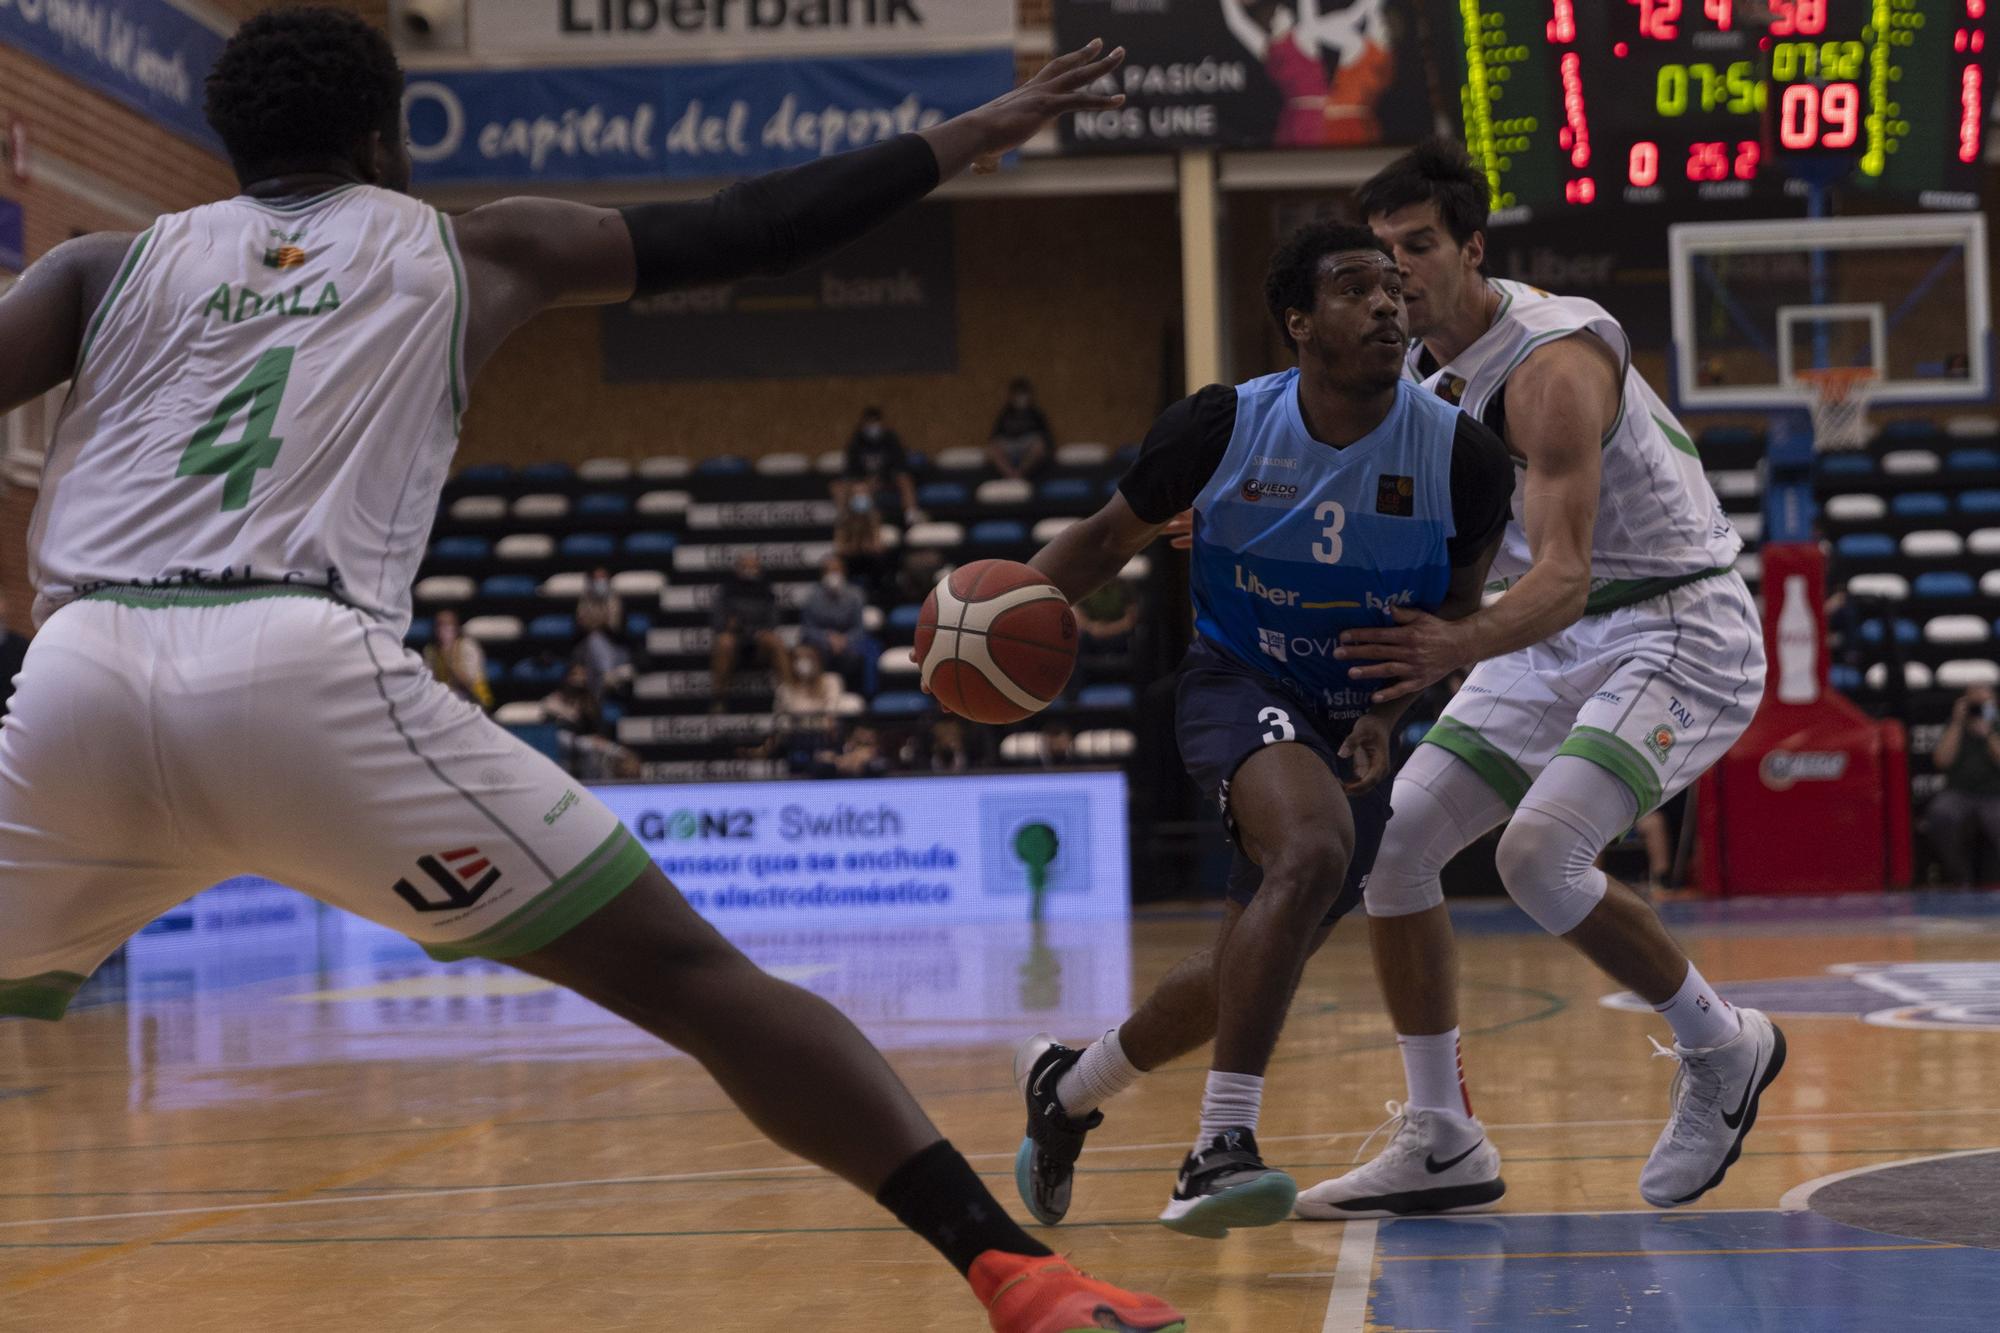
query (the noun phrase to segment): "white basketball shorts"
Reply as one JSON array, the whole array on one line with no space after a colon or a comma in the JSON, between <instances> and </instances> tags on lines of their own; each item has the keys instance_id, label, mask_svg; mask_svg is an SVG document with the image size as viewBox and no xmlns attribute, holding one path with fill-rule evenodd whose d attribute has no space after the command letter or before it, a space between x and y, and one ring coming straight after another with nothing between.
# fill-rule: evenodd
<instances>
[{"instance_id":1,"label":"white basketball shorts","mask_svg":"<svg viewBox=\"0 0 2000 1333\"><path fill-rule=\"evenodd\" d=\"M58 1018L84 979L128 937L168 907L221 880L246 873L266 877L409 935L438 958L519 956L547 945L634 882L649 857L611 811L558 767L442 686L388 628L358 611L302 589L109 589L59 609L32 642L0 738L0 1013Z\"/></svg>"},{"instance_id":2,"label":"white basketball shorts","mask_svg":"<svg viewBox=\"0 0 2000 1333\"><path fill-rule=\"evenodd\" d=\"M1477 664L1425 739L1468 762L1512 806L1518 805L1533 781L1558 754L1575 755L1597 764L1630 789L1644 815L1693 782L1726 753L1754 717L1763 691L1766 666L1761 619L1742 576L1729 571L1680 586L1651 599L1581 619L1540 644Z\"/></svg>"}]
</instances>

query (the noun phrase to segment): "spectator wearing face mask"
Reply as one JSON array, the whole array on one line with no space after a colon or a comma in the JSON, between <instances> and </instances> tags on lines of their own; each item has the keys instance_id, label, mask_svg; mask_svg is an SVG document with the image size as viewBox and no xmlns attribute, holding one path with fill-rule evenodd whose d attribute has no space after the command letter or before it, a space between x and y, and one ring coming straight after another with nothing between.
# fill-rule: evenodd
<instances>
[{"instance_id":1,"label":"spectator wearing face mask","mask_svg":"<svg viewBox=\"0 0 2000 1333\"><path fill-rule=\"evenodd\" d=\"M1010 386L1008 397L995 423L987 444L987 455L992 465L1003 477L1035 480L1046 470L1053 458L1055 442L1048 420L1036 401L1032 386L1028 380L1017 377Z\"/></svg>"},{"instance_id":2,"label":"spectator wearing face mask","mask_svg":"<svg viewBox=\"0 0 2000 1333\"><path fill-rule=\"evenodd\" d=\"M718 584L711 619L714 638L711 659L711 710L724 712L736 671L753 662L775 666L784 649L776 631L778 611L776 594L763 575L761 563L754 551L746 550L737 558L732 574Z\"/></svg>"},{"instance_id":3,"label":"spectator wearing face mask","mask_svg":"<svg viewBox=\"0 0 2000 1333\"><path fill-rule=\"evenodd\" d=\"M576 625L580 637L600 631L615 641L623 640L624 615L622 599L613 589L611 577L607 569L600 567L589 575L575 614Z\"/></svg>"},{"instance_id":4,"label":"spectator wearing face mask","mask_svg":"<svg viewBox=\"0 0 2000 1333\"><path fill-rule=\"evenodd\" d=\"M847 446L843 476L833 484L834 501L848 509L856 506L857 497L865 497L868 504L887 521L921 522L909 458L900 436L887 425L879 407L866 408Z\"/></svg>"},{"instance_id":5,"label":"spectator wearing face mask","mask_svg":"<svg viewBox=\"0 0 2000 1333\"><path fill-rule=\"evenodd\" d=\"M774 711L780 714L793 715L828 714L836 709L843 691L841 679L826 667L817 649L804 643L779 656L779 683L775 692Z\"/></svg>"},{"instance_id":6,"label":"spectator wearing face mask","mask_svg":"<svg viewBox=\"0 0 2000 1333\"><path fill-rule=\"evenodd\" d=\"M589 781L618 777L636 776L636 755L610 738L600 693L593 684L588 668L577 662L569 667L562 684L541 701L545 717L559 727L558 736L566 768L576 777Z\"/></svg>"},{"instance_id":7,"label":"spectator wearing face mask","mask_svg":"<svg viewBox=\"0 0 2000 1333\"><path fill-rule=\"evenodd\" d=\"M822 565L822 576L801 605L801 640L819 651L826 662L852 688L866 697L872 697L875 691L876 646L863 629L867 601L859 589L848 580L844 560L837 554L828 556Z\"/></svg>"},{"instance_id":8,"label":"spectator wearing face mask","mask_svg":"<svg viewBox=\"0 0 2000 1333\"><path fill-rule=\"evenodd\" d=\"M423 656L434 677L462 697L489 711L493 708L493 693L487 681L483 650L476 640L462 632L458 614L447 608L435 616L433 641L425 650Z\"/></svg>"}]
</instances>

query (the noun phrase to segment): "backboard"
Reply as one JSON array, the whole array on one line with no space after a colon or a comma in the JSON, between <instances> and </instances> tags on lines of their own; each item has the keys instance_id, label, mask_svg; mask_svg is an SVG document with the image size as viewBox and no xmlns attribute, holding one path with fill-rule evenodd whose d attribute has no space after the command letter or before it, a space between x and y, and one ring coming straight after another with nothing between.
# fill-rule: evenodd
<instances>
[{"instance_id":1,"label":"backboard","mask_svg":"<svg viewBox=\"0 0 2000 1333\"><path fill-rule=\"evenodd\" d=\"M1979 213L1937 213L1878 217L1677 224L1669 231L1675 397L1685 409L1784 409L1804 406L1810 394L1797 378L1799 371L1866 366L1876 372L1867 394L1872 405L1923 405L1985 400L1992 385L1985 218Z\"/></svg>"}]
</instances>

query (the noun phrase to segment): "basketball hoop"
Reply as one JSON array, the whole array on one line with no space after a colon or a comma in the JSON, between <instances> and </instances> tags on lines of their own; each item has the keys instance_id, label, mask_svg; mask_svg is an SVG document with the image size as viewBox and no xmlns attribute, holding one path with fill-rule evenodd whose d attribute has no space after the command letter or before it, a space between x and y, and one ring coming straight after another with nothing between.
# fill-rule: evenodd
<instances>
[{"instance_id":1,"label":"basketball hoop","mask_svg":"<svg viewBox=\"0 0 2000 1333\"><path fill-rule=\"evenodd\" d=\"M1865 408L1871 383L1878 376L1872 367L1832 367L1796 371L1795 378L1807 396L1807 406L1813 422L1815 451L1857 450L1867 446L1870 434Z\"/></svg>"}]
</instances>

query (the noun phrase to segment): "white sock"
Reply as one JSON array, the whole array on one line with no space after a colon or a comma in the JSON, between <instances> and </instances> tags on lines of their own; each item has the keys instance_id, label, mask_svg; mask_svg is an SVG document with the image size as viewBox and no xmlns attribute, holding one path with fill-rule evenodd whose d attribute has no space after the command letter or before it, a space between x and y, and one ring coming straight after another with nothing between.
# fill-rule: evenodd
<instances>
[{"instance_id":1,"label":"white sock","mask_svg":"<svg viewBox=\"0 0 2000 1333\"><path fill-rule=\"evenodd\" d=\"M1204 1151L1216 1136L1229 1129L1247 1128L1254 1133L1258 1125L1264 1081L1263 1077L1211 1070L1207 1076L1203 1099L1199 1137L1195 1147L1197 1152Z\"/></svg>"},{"instance_id":2,"label":"white sock","mask_svg":"<svg viewBox=\"0 0 2000 1333\"><path fill-rule=\"evenodd\" d=\"M1471 1116L1469 1096L1464 1083L1459 1028L1441 1034L1408 1036L1399 1034L1397 1040L1405 1070L1409 1105L1415 1108L1441 1110L1466 1118Z\"/></svg>"},{"instance_id":3,"label":"white sock","mask_svg":"<svg viewBox=\"0 0 2000 1333\"><path fill-rule=\"evenodd\" d=\"M1733 1006L1719 996L1691 962L1686 978L1673 997L1655 1008L1671 1025L1677 1044L1688 1049L1703 1049L1722 1045L1733 1039L1741 1030L1740 1018Z\"/></svg>"},{"instance_id":4,"label":"white sock","mask_svg":"<svg viewBox=\"0 0 2000 1333\"><path fill-rule=\"evenodd\" d=\"M1137 1082L1144 1072L1133 1066L1122 1051L1118 1031L1115 1027L1086 1048L1078 1062L1062 1075L1056 1087L1057 1098L1066 1113L1073 1118L1085 1118L1106 1101Z\"/></svg>"}]
</instances>

